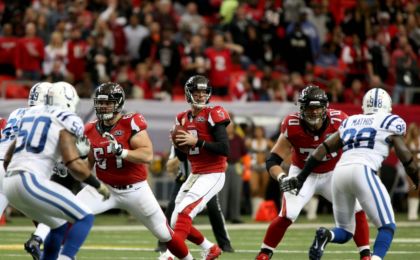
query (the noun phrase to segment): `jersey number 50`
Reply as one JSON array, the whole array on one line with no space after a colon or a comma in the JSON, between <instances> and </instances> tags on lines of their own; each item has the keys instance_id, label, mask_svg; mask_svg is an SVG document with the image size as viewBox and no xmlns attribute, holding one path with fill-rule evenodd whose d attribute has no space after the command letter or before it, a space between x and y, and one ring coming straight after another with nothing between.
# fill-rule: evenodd
<instances>
[{"instance_id":1,"label":"jersey number 50","mask_svg":"<svg viewBox=\"0 0 420 260\"><path fill-rule=\"evenodd\" d=\"M17 145L20 145L15 148L15 153L19 152L25 148L27 152L38 153L42 152L44 150L47 138L48 133L51 123L51 119L47 117L42 116L37 118L33 117L22 118L21 125L17 137ZM29 123L33 123L31 128ZM33 140L35 136L35 141Z\"/></svg>"},{"instance_id":2,"label":"jersey number 50","mask_svg":"<svg viewBox=\"0 0 420 260\"><path fill-rule=\"evenodd\" d=\"M369 128L363 128L359 130L352 128L346 129L343 133L341 138L344 144L343 149L344 151L347 150L355 148L366 148L373 149L374 147L374 142L377 131L373 128L367 127Z\"/></svg>"}]
</instances>

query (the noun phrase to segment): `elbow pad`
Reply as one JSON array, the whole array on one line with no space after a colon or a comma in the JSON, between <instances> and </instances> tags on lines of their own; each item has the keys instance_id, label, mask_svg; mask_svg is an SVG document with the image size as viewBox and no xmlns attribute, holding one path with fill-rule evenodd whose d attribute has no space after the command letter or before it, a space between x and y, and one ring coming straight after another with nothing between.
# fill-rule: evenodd
<instances>
[{"instance_id":1,"label":"elbow pad","mask_svg":"<svg viewBox=\"0 0 420 260\"><path fill-rule=\"evenodd\" d=\"M277 165L278 166L280 166L283 161L283 159L275 153L270 153L270 154L266 161L266 168L268 172L270 172L270 168Z\"/></svg>"}]
</instances>

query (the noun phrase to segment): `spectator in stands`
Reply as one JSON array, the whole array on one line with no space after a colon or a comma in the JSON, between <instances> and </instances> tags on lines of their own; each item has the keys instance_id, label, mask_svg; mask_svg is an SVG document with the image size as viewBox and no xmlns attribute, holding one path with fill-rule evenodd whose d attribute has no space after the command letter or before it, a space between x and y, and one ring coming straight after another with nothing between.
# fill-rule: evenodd
<instances>
[{"instance_id":1,"label":"spectator in stands","mask_svg":"<svg viewBox=\"0 0 420 260\"><path fill-rule=\"evenodd\" d=\"M311 42L307 35L304 34L301 27L299 23L295 23L293 27L293 31L289 34L286 39L285 54L285 59L287 66L289 72L297 72L303 75L306 73L307 67L314 63L312 50L311 46Z\"/></svg>"},{"instance_id":2,"label":"spectator in stands","mask_svg":"<svg viewBox=\"0 0 420 260\"><path fill-rule=\"evenodd\" d=\"M166 29L174 31L177 31L178 18L176 13L175 13L173 9L172 2L169 0L160 0L155 3L155 8L153 14L155 21L159 23L162 29L162 32L165 28Z\"/></svg>"},{"instance_id":3,"label":"spectator in stands","mask_svg":"<svg viewBox=\"0 0 420 260\"><path fill-rule=\"evenodd\" d=\"M16 75L15 74L15 60L16 50L18 42L18 38L13 35L13 29L12 24L8 23L3 25L2 34L0 38L0 74L4 74L12 76Z\"/></svg>"},{"instance_id":4,"label":"spectator in stands","mask_svg":"<svg viewBox=\"0 0 420 260\"><path fill-rule=\"evenodd\" d=\"M156 62L155 62L152 67L150 76L149 77L149 81L148 81L150 86L152 99L159 100L164 100L168 101L171 100L172 90L172 83L167 77L164 72L164 68L160 63Z\"/></svg>"},{"instance_id":5,"label":"spectator in stands","mask_svg":"<svg viewBox=\"0 0 420 260\"><path fill-rule=\"evenodd\" d=\"M405 138L405 142L412 153L414 157L413 158L416 163L420 166L420 130L418 125L414 122L408 125L407 134ZM420 193L418 189L416 190L409 190L408 195L408 220L418 220L419 198ZM411 179L407 177L408 182L411 183Z\"/></svg>"},{"instance_id":6,"label":"spectator in stands","mask_svg":"<svg viewBox=\"0 0 420 260\"><path fill-rule=\"evenodd\" d=\"M388 73L390 62L389 42L387 41L385 33L381 32L378 32L374 40L371 44L369 51L372 57L372 67L373 73L380 77L382 81L386 81L388 78Z\"/></svg>"},{"instance_id":7,"label":"spectator in stands","mask_svg":"<svg viewBox=\"0 0 420 260\"><path fill-rule=\"evenodd\" d=\"M297 21L289 24L286 29L287 35L291 35L292 34L296 31L295 28L296 26L300 26L300 29L303 34L307 36L310 41L311 52L313 56L312 59L316 58L319 54L320 50L320 36L315 25L308 19L308 16L312 13L310 8L304 7L299 10L299 14L298 19Z\"/></svg>"},{"instance_id":8,"label":"spectator in stands","mask_svg":"<svg viewBox=\"0 0 420 260\"><path fill-rule=\"evenodd\" d=\"M45 48L45 57L43 63L43 74L48 77L53 72L54 68L56 73L62 74L65 78L66 74L66 68L65 64L68 50L66 45L64 44L63 37L60 32L52 32L49 44Z\"/></svg>"},{"instance_id":9,"label":"spectator in stands","mask_svg":"<svg viewBox=\"0 0 420 260\"><path fill-rule=\"evenodd\" d=\"M268 183L270 178L265 167L265 162L270 151L273 145L272 141L267 137L265 131L264 127L260 126L255 126L254 128L252 137L246 139L246 146L252 157L251 169L251 178L250 183L251 193L252 215L253 219L255 219L256 214L261 204L264 200Z\"/></svg>"},{"instance_id":10,"label":"spectator in stands","mask_svg":"<svg viewBox=\"0 0 420 260\"><path fill-rule=\"evenodd\" d=\"M113 32L111 31L107 22L107 21L101 19L97 19L95 25L94 32L98 35L103 35L103 46L107 48L112 51L114 50L114 44L115 46Z\"/></svg>"},{"instance_id":11,"label":"spectator in stands","mask_svg":"<svg viewBox=\"0 0 420 260\"><path fill-rule=\"evenodd\" d=\"M82 81L86 68L86 58L89 50L89 46L87 42L81 37L81 32L80 28L75 26L71 31L71 37L67 44L67 70L75 83Z\"/></svg>"},{"instance_id":12,"label":"spectator in stands","mask_svg":"<svg viewBox=\"0 0 420 260\"><path fill-rule=\"evenodd\" d=\"M204 51L204 47L201 35L193 35L189 45L185 46L184 52L184 56L182 60L182 64L184 73L183 77L185 81L189 78L194 75L206 75L209 67L209 61L206 56ZM181 82L184 83L186 82Z\"/></svg>"},{"instance_id":13,"label":"spectator in stands","mask_svg":"<svg viewBox=\"0 0 420 260\"><path fill-rule=\"evenodd\" d=\"M25 30L25 37L19 39L18 44L16 50L16 75L18 78L37 81L41 79L42 72L41 65L44 58L44 43L41 38L36 36L36 28L34 23L27 23Z\"/></svg>"},{"instance_id":14,"label":"spectator in stands","mask_svg":"<svg viewBox=\"0 0 420 260\"><path fill-rule=\"evenodd\" d=\"M364 14L366 14L366 10L363 10L360 5L358 7L347 9L345 9L345 15L343 20L341 24L341 26L343 33L347 36L351 36L355 34L356 34L361 41L364 41L366 38L366 26L367 22L366 19L367 19Z\"/></svg>"},{"instance_id":15,"label":"spectator in stands","mask_svg":"<svg viewBox=\"0 0 420 260\"><path fill-rule=\"evenodd\" d=\"M230 151L227 162L226 176L225 183L219 194L220 205L225 218L235 224L238 223L242 223L240 211L242 187L243 186L242 179L242 174L244 169L242 159L247 153L247 149L245 145L245 140L235 132L236 125L231 114L231 123L226 128L227 133L228 135Z\"/></svg>"},{"instance_id":16,"label":"spectator in stands","mask_svg":"<svg viewBox=\"0 0 420 260\"><path fill-rule=\"evenodd\" d=\"M110 16L108 22L110 32L111 31L113 38L113 52L116 57L118 57L119 60L125 57L127 53L127 48L126 50L127 42L127 38L125 34L123 25L119 21L116 12L112 12Z\"/></svg>"},{"instance_id":17,"label":"spectator in stands","mask_svg":"<svg viewBox=\"0 0 420 260\"><path fill-rule=\"evenodd\" d=\"M193 34L197 34L197 33L199 29L200 28L205 25L205 22L202 16L198 14L197 9L197 4L194 2L189 2L186 7L185 13L181 15L180 20L178 26L178 28L186 28Z\"/></svg>"},{"instance_id":18,"label":"spectator in stands","mask_svg":"<svg viewBox=\"0 0 420 260\"><path fill-rule=\"evenodd\" d=\"M152 97L148 80L148 68L146 64L144 63L138 63L136 66L135 72L132 78L130 79L133 84L133 88L132 95L133 98L144 99L151 99Z\"/></svg>"},{"instance_id":19,"label":"spectator in stands","mask_svg":"<svg viewBox=\"0 0 420 260\"><path fill-rule=\"evenodd\" d=\"M327 38L329 32L332 31L334 26L335 26L335 22L333 17L331 13L328 9L328 2L324 1L312 1L312 12L307 18L315 27L318 33L319 37L319 43L321 46L326 42Z\"/></svg>"},{"instance_id":20,"label":"spectator in stands","mask_svg":"<svg viewBox=\"0 0 420 260\"><path fill-rule=\"evenodd\" d=\"M328 89L326 92L329 102L334 103L342 103L345 101L344 92L344 88L342 82L339 78L334 78L330 80L328 84Z\"/></svg>"},{"instance_id":21,"label":"spectator in stands","mask_svg":"<svg viewBox=\"0 0 420 260\"><path fill-rule=\"evenodd\" d=\"M157 45L155 56L155 61L159 62L163 66L165 75L172 84L176 84L181 68L181 56L179 48L178 50L178 45L174 42L172 29L164 29L162 33L162 39Z\"/></svg>"},{"instance_id":22,"label":"spectator in stands","mask_svg":"<svg viewBox=\"0 0 420 260\"><path fill-rule=\"evenodd\" d=\"M372 74L371 56L368 49L367 45L361 41L358 34L354 33L352 37L347 39L347 42L343 49L341 58L344 63L348 66L348 72L346 76L345 82L345 86L349 86L354 79L357 79L365 83Z\"/></svg>"},{"instance_id":23,"label":"spectator in stands","mask_svg":"<svg viewBox=\"0 0 420 260\"><path fill-rule=\"evenodd\" d=\"M140 46L139 45L138 54L139 58L138 62L144 62L150 66L152 65L153 57L154 57L156 52L157 46L161 40L161 28L160 24L156 22L152 22L149 26L148 30L150 31L150 34L146 37L143 40Z\"/></svg>"},{"instance_id":24,"label":"spectator in stands","mask_svg":"<svg viewBox=\"0 0 420 260\"><path fill-rule=\"evenodd\" d=\"M106 82L111 80L110 75L111 77L112 65L112 51L108 48L104 46L104 35L93 32L92 38L93 44L88 53L86 58L87 60L87 68L90 74L92 80L96 86L101 83Z\"/></svg>"},{"instance_id":25,"label":"spectator in stands","mask_svg":"<svg viewBox=\"0 0 420 260\"><path fill-rule=\"evenodd\" d=\"M244 55L247 59L246 64L252 63L257 65L259 68L271 61L272 57L265 56L265 51L266 46L265 46L257 27L251 24L247 26L245 34L245 42L243 46L244 48Z\"/></svg>"},{"instance_id":26,"label":"spectator in stands","mask_svg":"<svg viewBox=\"0 0 420 260\"><path fill-rule=\"evenodd\" d=\"M400 42L401 44L400 48L401 54L395 56L393 55L395 66L396 84L393 91L393 100L395 103L399 103L401 95L406 87L419 87L420 82L419 77L419 68L416 55L413 51L411 45L406 41L402 40ZM404 101L409 104L413 101L410 99Z\"/></svg>"},{"instance_id":27,"label":"spectator in stands","mask_svg":"<svg viewBox=\"0 0 420 260\"><path fill-rule=\"evenodd\" d=\"M139 19L137 15L136 14L132 14L129 20L129 24L124 27L124 32L126 37L127 43L126 49L129 56L133 65L137 63L139 58L139 49L143 43L144 39L150 35L150 32L148 28L140 24L139 23Z\"/></svg>"},{"instance_id":28,"label":"spectator in stands","mask_svg":"<svg viewBox=\"0 0 420 260\"><path fill-rule=\"evenodd\" d=\"M44 43L46 43L50 41L51 34L52 32L49 26L48 25L47 17L46 14L40 13L39 13L37 18L36 21L37 35L42 39Z\"/></svg>"},{"instance_id":29,"label":"spectator in stands","mask_svg":"<svg viewBox=\"0 0 420 260\"><path fill-rule=\"evenodd\" d=\"M247 29L251 24L251 21L247 19L247 15L245 11L245 4L240 4L236 10L233 20L229 23L227 27L227 31L229 32L232 37L232 41L236 44L243 46L245 46L246 45L248 36Z\"/></svg>"},{"instance_id":30,"label":"spectator in stands","mask_svg":"<svg viewBox=\"0 0 420 260\"><path fill-rule=\"evenodd\" d=\"M345 103L352 104L360 106L362 105L362 101L365 91L364 93L362 82L358 79L354 79L351 84L351 87L345 90L344 95Z\"/></svg>"},{"instance_id":31,"label":"spectator in stands","mask_svg":"<svg viewBox=\"0 0 420 260\"><path fill-rule=\"evenodd\" d=\"M232 72L232 68L231 51L241 54L243 53L243 47L237 44L231 43L226 43L223 35L219 33L213 36L213 45L204 51L210 62L209 80L212 82L213 92L213 96L219 96L224 97L229 94L230 74Z\"/></svg>"}]
</instances>

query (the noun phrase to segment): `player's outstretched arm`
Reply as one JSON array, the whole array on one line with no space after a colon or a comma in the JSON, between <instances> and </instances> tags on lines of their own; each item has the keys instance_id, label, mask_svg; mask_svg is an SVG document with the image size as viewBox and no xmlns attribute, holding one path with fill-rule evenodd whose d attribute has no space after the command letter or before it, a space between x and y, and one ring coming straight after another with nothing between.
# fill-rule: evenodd
<instances>
[{"instance_id":1,"label":"player's outstretched arm","mask_svg":"<svg viewBox=\"0 0 420 260\"><path fill-rule=\"evenodd\" d=\"M104 196L104 199L108 199L110 195L109 189L101 182L95 177L91 173L87 162L81 158L75 144L76 142L76 137L72 134L66 130L60 130L59 144L60 150L65 166L71 171L69 171L75 179L86 183L96 188L99 193Z\"/></svg>"},{"instance_id":2,"label":"player's outstretched arm","mask_svg":"<svg viewBox=\"0 0 420 260\"><path fill-rule=\"evenodd\" d=\"M271 150L271 152L266 161L266 169L274 179L280 181L280 179L286 176L284 169L281 166L283 161L290 161L290 157L292 153L292 145L285 136L284 134L281 134Z\"/></svg>"},{"instance_id":3,"label":"player's outstretched arm","mask_svg":"<svg viewBox=\"0 0 420 260\"><path fill-rule=\"evenodd\" d=\"M413 155L410 151L406 145L402 136L400 135L393 135L388 138L392 141L392 142L394 146L397 157L399 158L403 165L407 174L411 179L412 180L414 185L415 185L415 189L417 189L419 184L419 170L417 165L414 161L414 159Z\"/></svg>"}]
</instances>

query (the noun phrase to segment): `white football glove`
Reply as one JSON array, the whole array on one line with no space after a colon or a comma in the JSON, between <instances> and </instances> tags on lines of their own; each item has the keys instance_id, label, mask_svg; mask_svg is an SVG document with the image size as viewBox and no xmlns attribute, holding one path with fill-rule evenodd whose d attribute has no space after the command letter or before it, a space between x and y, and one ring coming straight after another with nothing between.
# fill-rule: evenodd
<instances>
[{"instance_id":1,"label":"white football glove","mask_svg":"<svg viewBox=\"0 0 420 260\"><path fill-rule=\"evenodd\" d=\"M99 187L96 189L98 192L99 193L104 197L103 200L105 200L109 199L110 195L111 195L110 192L109 188L102 182L100 182L100 187Z\"/></svg>"},{"instance_id":2,"label":"white football glove","mask_svg":"<svg viewBox=\"0 0 420 260\"><path fill-rule=\"evenodd\" d=\"M76 142L76 146L79 153L80 157L85 158L87 157L90 151L90 142L88 138L84 135L81 137L77 138Z\"/></svg>"},{"instance_id":3,"label":"white football glove","mask_svg":"<svg viewBox=\"0 0 420 260\"><path fill-rule=\"evenodd\" d=\"M111 146L111 152L117 156L118 157L124 158L127 157L128 153L128 150L122 148L124 147L119 143L118 142L113 135L107 132L106 132L101 135L105 138L107 138Z\"/></svg>"}]
</instances>

